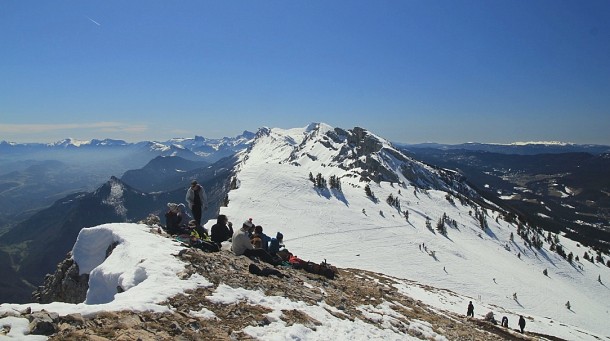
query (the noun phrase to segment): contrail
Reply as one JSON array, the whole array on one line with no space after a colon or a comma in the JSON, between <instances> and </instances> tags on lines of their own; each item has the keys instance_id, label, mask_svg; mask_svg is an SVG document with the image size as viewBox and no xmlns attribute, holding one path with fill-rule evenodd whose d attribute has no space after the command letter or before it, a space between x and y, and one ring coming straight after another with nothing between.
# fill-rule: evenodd
<instances>
[{"instance_id":1,"label":"contrail","mask_svg":"<svg viewBox=\"0 0 610 341\"><path fill-rule=\"evenodd\" d=\"M98 26L101 26L101 24L87 16L86 17L86 18Z\"/></svg>"}]
</instances>

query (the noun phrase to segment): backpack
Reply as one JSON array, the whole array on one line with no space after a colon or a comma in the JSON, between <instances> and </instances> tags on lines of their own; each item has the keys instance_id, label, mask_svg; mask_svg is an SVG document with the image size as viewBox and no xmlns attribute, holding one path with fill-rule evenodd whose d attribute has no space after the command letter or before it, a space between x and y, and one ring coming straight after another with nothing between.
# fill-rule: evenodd
<instances>
[{"instance_id":1,"label":"backpack","mask_svg":"<svg viewBox=\"0 0 610 341\"><path fill-rule=\"evenodd\" d=\"M337 274L337 268L331 265L324 260L324 262L317 264L313 262L308 261L303 265L303 269L308 272L324 276L329 279L334 279Z\"/></svg>"}]
</instances>

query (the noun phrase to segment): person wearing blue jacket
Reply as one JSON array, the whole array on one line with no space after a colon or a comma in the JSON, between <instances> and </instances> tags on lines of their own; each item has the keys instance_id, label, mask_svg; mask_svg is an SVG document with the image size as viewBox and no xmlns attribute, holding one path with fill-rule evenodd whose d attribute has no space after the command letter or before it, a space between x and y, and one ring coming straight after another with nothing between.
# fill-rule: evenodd
<instances>
[{"instance_id":1,"label":"person wearing blue jacket","mask_svg":"<svg viewBox=\"0 0 610 341\"><path fill-rule=\"evenodd\" d=\"M257 237L260 238L261 242L261 248L267 251L269 250L269 243L271 239L270 237L263 233L263 229L262 226L258 225L256 227L255 225L254 233L252 237L253 238Z\"/></svg>"},{"instance_id":2,"label":"person wearing blue jacket","mask_svg":"<svg viewBox=\"0 0 610 341\"><path fill-rule=\"evenodd\" d=\"M283 235L281 232L277 232L276 237L271 239L270 243L269 244L269 253L272 255L276 255L276 254L280 249L280 247L283 247Z\"/></svg>"}]
</instances>

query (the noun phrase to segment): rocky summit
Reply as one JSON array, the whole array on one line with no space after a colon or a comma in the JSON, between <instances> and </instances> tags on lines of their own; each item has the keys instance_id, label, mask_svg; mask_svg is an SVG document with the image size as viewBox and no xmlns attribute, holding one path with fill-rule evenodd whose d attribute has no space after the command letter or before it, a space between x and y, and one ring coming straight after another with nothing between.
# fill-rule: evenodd
<instances>
[{"instance_id":1,"label":"rocky summit","mask_svg":"<svg viewBox=\"0 0 610 341\"><path fill-rule=\"evenodd\" d=\"M29 334L48 335L49 340L256 340L257 331L275 327L271 324L281 319L286 327L297 325L312 332L329 332L321 335L322 339L334 339L336 330L352 325L359 328L369 328L379 336L386 330L401 335L406 339L465 340L509 340L558 339L553 337L528 333L522 334L513 329L501 327L491 322L437 309L398 290L399 286L410 286L449 299L458 297L452 291L442 290L374 272L350 268L339 269L334 279L285 266L276 267L279 273L269 276L260 276L249 273L252 264L264 269L267 265L245 257L237 257L225 250L215 253L207 253L197 249L186 247L173 256L186 263L184 270L176 276L184 279L197 275L204 277L212 284L172 296L160 304L170 307L169 312L158 312L129 310L100 312L91 315L71 314L61 316L55 312L25 310L5 313L0 318L12 316L28 318ZM69 256L59 264L55 273L47 277L45 284L35 295L41 301L72 301L83 294L79 279L78 266ZM241 294L237 301L222 301L222 289L240 290ZM284 307L274 309L272 301L280 302ZM0 333L10 333L10 326L5 326ZM151 232L158 233L158 226L151 226ZM113 251L109 247L107 257Z\"/></svg>"}]
</instances>

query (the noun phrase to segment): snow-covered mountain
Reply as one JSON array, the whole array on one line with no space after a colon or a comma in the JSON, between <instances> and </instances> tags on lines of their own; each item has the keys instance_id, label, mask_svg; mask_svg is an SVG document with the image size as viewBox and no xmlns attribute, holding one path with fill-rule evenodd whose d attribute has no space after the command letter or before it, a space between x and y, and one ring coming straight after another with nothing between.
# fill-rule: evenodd
<instances>
[{"instance_id":1,"label":"snow-covered mountain","mask_svg":"<svg viewBox=\"0 0 610 341\"><path fill-rule=\"evenodd\" d=\"M400 292L421 301L439 314L455 320L466 312L467 301L474 301L477 319L492 310L496 317L507 316L513 328L520 314L526 317L528 331L570 340L599 340L610 335L609 316L610 298L608 256L559 235L547 234L510 212L483 199L455 172L430 166L406 156L386 140L362 128L344 130L321 124L312 124L307 127L292 129L260 128L250 146L238 155L233 189L228 193L228 206L219 208L237 226L250 217L270 236L282 231L287 249L304 259L325 260L347 270L360 269L378 272L381 276L359 275L364 281L379 285L380 296L370 294L354 314L338 321L329 319L351 312L324 305L331 295L331 285L315 281L292 282L291 286L311 288L322 295L321 301L308 305L281 290L246 289L219 283L212 286L196 275L178 285L157 277L156 257L140 253L156 246L169 253L178 251L160 241L152 242L140 235L134 244L127 235L114 230L129 227L98 227L97 233L105 237L86 239L106 241L101 246L91 242L96 251L83 258L86 270L98 277L89 284L103 285L102 294L108 294L101 306L56 304L31 307L64 313L79 311L91 314L116 302L117 306L129 301L130 309L162 311L167 296L150 297L141 291L155 281L168 287L168 296L187 288L206 287L203 301L211 302L214 309L244 301L250 306L262 307L268 322L255 326L240 326L239 332L263 339L340 339L347 336L353 339L411 339L416 337L400 324L398 314L420 316L416 309L387 299L386 292ZM419 338L452 339L447 328L425 321L426 333L419 332ZM293 310L314 318L318 324L305 321L288 324L282 316ZM116 240L123 246L105 262L99 254ZM215 315L204 309L190 313L191 317ZM2 305L0 311L19 310L26 306ZM174 260L164 276L175 277ZM208 268L209 264L200 261L194 268ZM351 296L345 286L341 302ZM116 294L117 284L126 292ZM239 272L242 264L231 269ZM210 228L214 220L205 225Z\"/></svg>"},{"instance_id":2,"label":"snow-covered mountain","mask_svg":"<svg viewBox=\"0 0 610 341\"><path fill-rule=\"evenodd\" d=\"M6 156L10 155L14 157L22 155L27 158L31 158L43 153L47 158L61 156L66 152L116 151L135 152L142 153L146 152L153 156L146 160L150 160L156 156L178 156L193 160L204 160L208 162L214 162L222 158L232 155L236 152L246 149L249 144L254 137L254 133L246 131L235 137L225 137L218 139L212 139L199 136L192 138L174 138L167 141L144 141L132 143L121 140L105 139L80 140L69 138L52 143L17 143L5 141L0 141L0 149ZM54 153L49 156L49 152Z\"/></svg>"},{"instance_id":3,"label":"snow-covered mountain","mask_svg":"<svg viewBox=\"0 0 610 341\"><path fill-rule=\"evenodd\" d=\"M551 334L566 325L603 335L610 335L607 323L610 298L608 286L599 282L597 277L610 278L610 269L605 265L609 255L600 255L603 263L584 261L583 254L598 255L595 251L561 236L551 236L551 240L534 226L528 226L501 209L480 199L451 172L432 168L402 155L387 141L359 128L348 131L330 128L322 123L299 129L262 129L248 151L243 153L237 176L240 187L229 193L230 205L220 211L238 222L250 216L272 236L279 230L284 234L287 246L294 253L313 258L326 258L340 266L367 269L455 291L470 297L478 303L496 307L498 313L514 316L525 314L532 319L532 329L544 330ZM308 173L321 174L326 180L335 175L340 181L342 190L315 187L309 179ZM426 227L428 221L435 227L445 217L446 236ZM566 254L572 253L574 259L571 263L554 251L559 247ZM364 193L367 184L378 200L372 199ZM388 204L386 199L391 195L400 206ZM533 241L543 242L540 248L533 247ZM571 309L564 307L569 300Z\"/></svg>"},{"instance_id":4,"label":"snow-covered mountain","mask_svg":"<svg viewBox=\"0 0 610 341\"><path fill-rule=\"evenodd\" d=\"M232 155L237 151L245 150L256 134L245 130L242 134L231 138L226 137L219 139L211 139L200 136L196 136L193 138L176 138L168 140L165 144L171 144L185 148L204 158L209 162L213 162L225 157Z\"/></svg>"}]
</instances>

